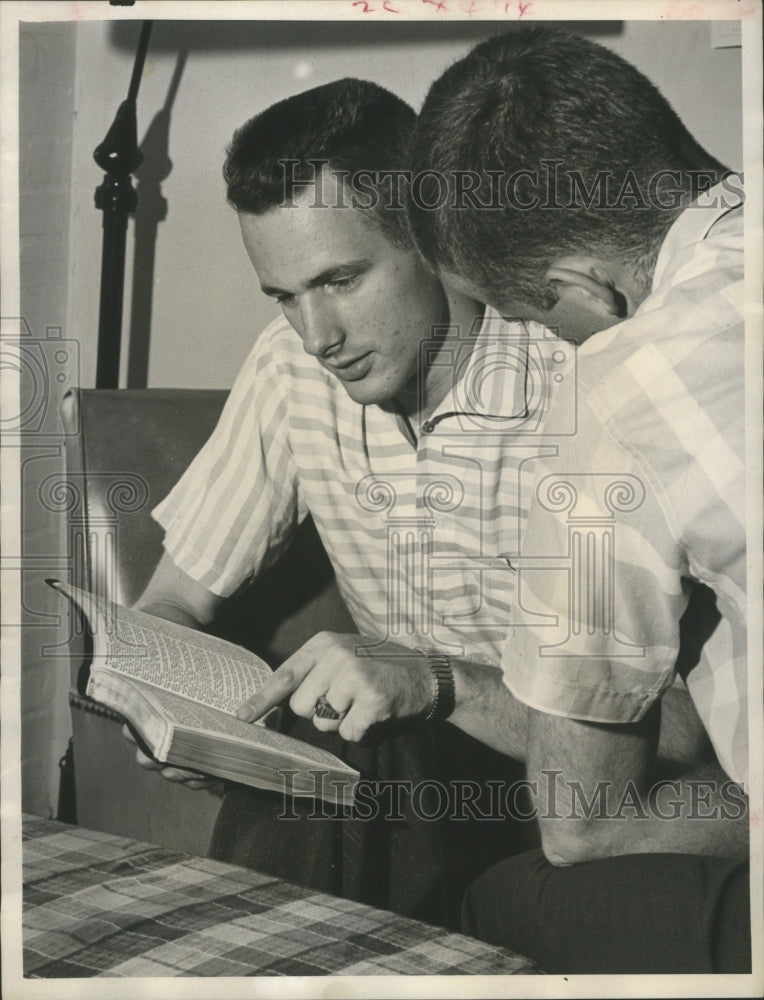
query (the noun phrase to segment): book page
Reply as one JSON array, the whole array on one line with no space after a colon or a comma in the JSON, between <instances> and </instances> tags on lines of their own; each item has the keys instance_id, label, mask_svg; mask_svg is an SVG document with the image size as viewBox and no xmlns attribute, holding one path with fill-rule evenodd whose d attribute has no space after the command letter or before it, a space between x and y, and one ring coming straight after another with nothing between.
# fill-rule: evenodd
<instances>
[{"instance_id":1,"label":"book page","mask_svg":"<svg viewBox=\"0 0 764 1000\"><path fill-rule=\"evenodd\" d=\"M234 714L242 703L258 690L273 673L267 664L254 654L229 642L141 612L116 605L108 607L90 594L68 584L56 583L58 589L82 608L89 621L94 641L93 670L109 669L214 708Z\"/></svg>"}]
</instances>

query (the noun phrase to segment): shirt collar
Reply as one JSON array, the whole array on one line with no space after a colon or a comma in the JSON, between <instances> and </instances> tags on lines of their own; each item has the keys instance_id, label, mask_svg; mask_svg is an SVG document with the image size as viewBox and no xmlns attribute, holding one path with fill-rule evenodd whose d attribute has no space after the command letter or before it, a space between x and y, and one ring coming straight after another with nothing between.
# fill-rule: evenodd
<instances>
[{"instance_id":1,"label":"shirt collar","mask_svg":"<svg viewBox=\"0 0 764 1000\"><path fill-rule=\"evenodd\" d=\"M678 216L666 235L657 259L652 281L652 291L658 289L664 281L672 261L682 248L696 244L704 239L715 224L720 218L743 204L742 192L738 193L735 189L730 190L720 182L701 194L693 203Z\"/></svg>"},{"instance_id":2,"label":"shirt collar","mask_svg":"<svg viewBox=\"0 0 764 1000\"><path fill-rule=\"evenodd\" d=\"M537 324L505 320L493 309L487 305L477 333L470 331L464 339L464 350L461 356L458 347L453 353L454 385L427 422L434 426L448 416L468 416L473 419L485 418L491 421L522 419L528 415L528 375L530 328Z\"/></svg>"}]
</instances>

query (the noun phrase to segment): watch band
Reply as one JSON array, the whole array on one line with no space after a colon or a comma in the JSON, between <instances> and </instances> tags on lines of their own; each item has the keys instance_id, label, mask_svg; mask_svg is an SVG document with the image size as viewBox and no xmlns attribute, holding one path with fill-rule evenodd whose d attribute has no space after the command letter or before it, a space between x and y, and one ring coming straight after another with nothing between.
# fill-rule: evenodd
<instances>
[{"instance_id":1,"label":"watch band","mask_svg":"<svg viewBox=\"0 0 764 1000\"><path fill-rule=\"evenodd\" d=\"M455 708L455 681L449 658L438 650L426 650L420 647L417 651L427 658L432 675L433 691L433 699L432 704L425 718L426 722L446 720L452 714Z\"/></svg>"}]
</instances>

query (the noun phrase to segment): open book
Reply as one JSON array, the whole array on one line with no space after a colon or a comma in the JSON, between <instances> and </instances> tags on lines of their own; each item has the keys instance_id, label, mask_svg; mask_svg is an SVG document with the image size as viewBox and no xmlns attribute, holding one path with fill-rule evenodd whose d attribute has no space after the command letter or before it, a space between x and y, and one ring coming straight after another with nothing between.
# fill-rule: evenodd
<instances>
[{"instance_id":1,"label":"open book","mask_svg":"<svg viewBox=\"0 0 764 1000\"><path fill-rule=\"evenodd\" d=\"M261 721L252 724L236 719L235 711L273 675L265 661L238 645L141 612L98 600L91 594L66 583L49 579L48 583L71 600L85 615L94 643L87 694L122 715L134 728L156 760L253 786L298 795L316 796L341 805L352 805L358 773L332 754L269 728Z\"/></svg>"}]
</instances>

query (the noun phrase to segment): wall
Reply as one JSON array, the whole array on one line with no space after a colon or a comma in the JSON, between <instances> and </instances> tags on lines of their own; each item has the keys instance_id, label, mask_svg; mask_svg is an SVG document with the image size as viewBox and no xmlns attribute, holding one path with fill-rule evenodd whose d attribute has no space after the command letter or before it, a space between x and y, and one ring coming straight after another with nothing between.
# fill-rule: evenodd
<instances>
[{"instance_id":1,"label":"wall","mask_svg":"<svg viewBox=\"0 0 764 1000\"><path fill-rule=\"evenodd\" d=\"M285 96L344 75L358 75L386 85L418 108L432 79L479 40L497 30L494 22L406 25L248 23L158 24L139 100L139 135L143 137L164 103L180 51L187 47L188 55L171 112L168 175L162 182L162 194L168 203L167 218L158 225L147 385L228 387L259 329L275 314L273 305L261 295L242 249L234 213L226 206L220 173L225 147L235 128L258 110ZM725 161L740 165L740 49L711 49L709 22L610 22L589 34L630 59L659 85L700 140ZM74 146L72 292L69 325L84 341L87 373L94 369L93 331L97 324L100 217L92 208L92 191L100 176L91 157L127 87L138 25L88 24L78 26L76 103L77 119ZM133 363L132 384L145 366Z\"/></svg>"},{"instance_id":2,"label":"wall","mask_svg":"<svg viewBox=\"0 0 764 1000\"><path fill-rule=\"evenodd\" d=\"M65 749L70 728L67 705L68 665L64 648L55 648L62 638L57 622L62 608L43 580L61 571L54 560L64 549L64 517L39 499L45 483L63 476L63 446L58 430L57 409L64 390L78 380L76 346L66 342L69 275L70 202L75 68L75 29L73 24L53 23L23 27L20 36L20 167L19 172L21 313L26 322L19 333L35 377L21 379L20 419L18 423L23 494L21 555L27 568L23 571L22 646L21 738L24 767L23 807L30 812L48 815L55 813L58 794L58 761ZM3 440L14 444L13 434Z\"/></svg>"},{"instance_id":3,"label":"wall","mask_svg":"<svg viewBox=\"0 0 764 1000\"><path fill-rule=\"evenodd\" d=\"M693 134L708 151L732 168L742 168L741 48L711 48L712 22L652 21L626 21L623 33L598 39L640 69L665 95Z\"/></svg>"},{"instance_id":4,"label":"wall","mask_svg":"<svg viewBox=\"0 0 764 1000\"><path fill-rule=\"evenodd\" d=\"M129 229L124 336L132 329L133 349L123 351L122 385L229 387L259 330L275 315L275 305L261 294L241 246L235 214L226 206L220 172L226 143L237 126L260 109L288 95L346 74L364 77L388 86L418 108L432 78L498 26L484 21L415 24L227 22L156 22L139 97L139 136L148 155L140 174L141 205L166 204L166 215L156 226L155 257L148 252L152 235L140 213ZM136 22L83 22L76 25L27 25L22 40L22 277L24 310L44 334L44 324L62 324L64 336L79 341L79 384L94 384L102 218L93 206L93 192L103 176L91 158L127 91L139 26ZM709 22L611 22L576 26L634 62L665 92L687 124L711 152L732 166L741 165L740 49L712 49ZM43 633L28 630L24 694L24 782L26 807L41 813L54 811L58 774L55 762L65 748L68 720L65 676L42 665L38 653ZM51 513L29 500L28 533L47 551L62 551ZM44 591L40 572L31 582L35 610L55 616L57 608Z\"/></svg>"}]
</instances>

